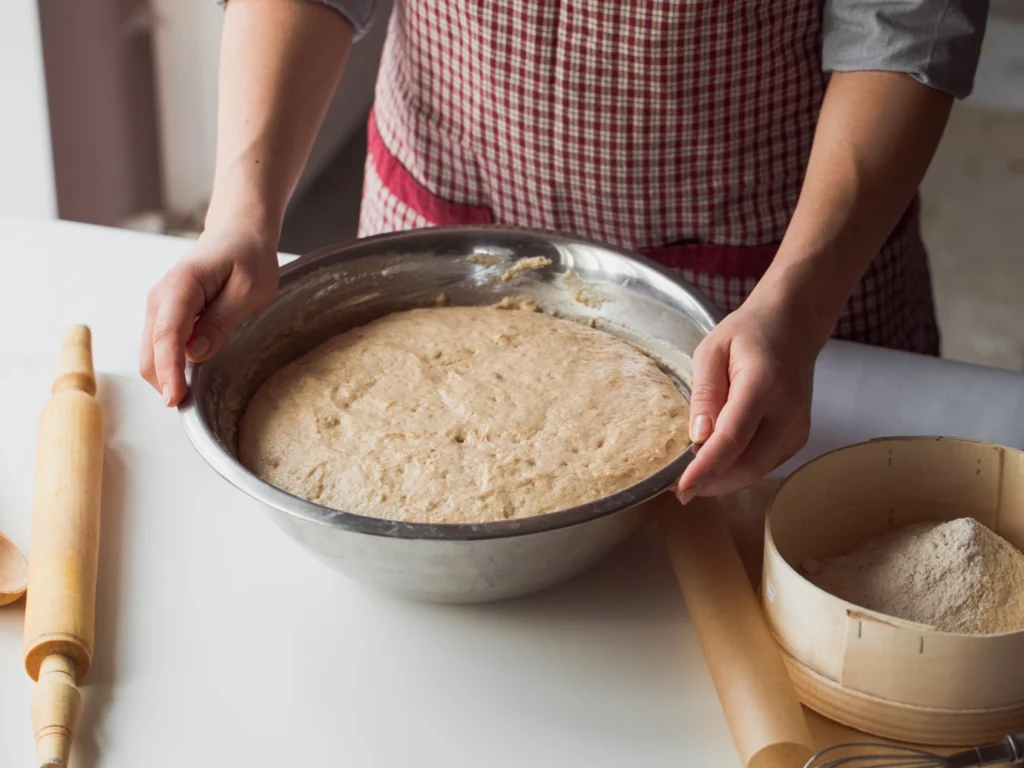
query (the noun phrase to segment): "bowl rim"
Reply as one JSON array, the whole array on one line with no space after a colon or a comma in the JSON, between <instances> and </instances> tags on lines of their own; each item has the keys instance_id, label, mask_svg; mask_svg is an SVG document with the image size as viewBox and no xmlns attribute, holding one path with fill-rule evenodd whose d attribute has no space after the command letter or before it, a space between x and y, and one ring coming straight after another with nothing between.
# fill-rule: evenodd
<instances>
[{"instance_id":1,"label":"bowl rim","mask_svg":"<svg viewBox=\"0 0 1024 768\"><path fill-rule=\"evenodd\" d=\"M294 519L361 534L401 539L455 541L507 538L544 533L585 523L637 505L663 493L675 483L696 455L692 444L666 466L636 483L609 496L569 508L526 518L482 523L453 523L441 524L395 521L324 507L286 492L261 479L246 468L225 448L202 417L192 395L191 382L203 365L187 361L186 366L187 394L177 408L185 433L193 447L212 469L237 489ZM375 235L317 249L279 267L279 286L289 278L313 268L328 257L341 262L367 257L365 251L380 245L477 233L483 236L499 234L543 239L548 244L566 244L599 248L636 263L681 286L703 313L708 332L714 329L723 317L723 312L694 285L661 265L643 256L606 243L533 228L498 226L459 225L416 229Z\"/></svg>"}]
</instances>

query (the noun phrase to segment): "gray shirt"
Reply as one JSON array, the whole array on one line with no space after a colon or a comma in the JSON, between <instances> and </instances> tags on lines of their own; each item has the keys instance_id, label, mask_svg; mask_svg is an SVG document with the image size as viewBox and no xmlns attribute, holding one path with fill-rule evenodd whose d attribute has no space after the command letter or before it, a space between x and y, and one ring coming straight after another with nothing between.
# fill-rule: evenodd
<instances>
[{"instance_id":1,"label":"gray shirt","mask_svg":"<svg viewBox=\"0 0 1024 768\"><path fill-rule=\"evenodd\" d=\"M988 12L989 0L823 0L823 67L825 71L888 71L906 73L922 83L960 98L967 97L972 89ZM344 15L355 29L357 39L366 32L373 20L376 0L312 0L334 8ZM788 0L765 0L765 2L784 2Z\"/></svg>"}]
</instances>

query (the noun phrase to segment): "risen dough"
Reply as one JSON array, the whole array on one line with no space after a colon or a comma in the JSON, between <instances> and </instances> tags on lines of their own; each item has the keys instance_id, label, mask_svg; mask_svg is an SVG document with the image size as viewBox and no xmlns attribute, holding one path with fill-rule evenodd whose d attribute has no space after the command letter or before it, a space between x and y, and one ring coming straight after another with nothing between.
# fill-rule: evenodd
<instances>
[{"instance_id":1,"label":"risen dough","mask_svg":"<svg viewBox=\"0 0 1024 768\"><path fill-rule=\"evenodd\" d=\"M255 394L240 424L239 459L261 478L293 494L328 507L391 520L440 523L497 521L557 511L606 496L642 480L677 457L688 444L688 405L668 376L635 347L605 332L536 312L493 308L452 307L399 312L333 338L271 376Z\"/></svg>"}]
</instances>

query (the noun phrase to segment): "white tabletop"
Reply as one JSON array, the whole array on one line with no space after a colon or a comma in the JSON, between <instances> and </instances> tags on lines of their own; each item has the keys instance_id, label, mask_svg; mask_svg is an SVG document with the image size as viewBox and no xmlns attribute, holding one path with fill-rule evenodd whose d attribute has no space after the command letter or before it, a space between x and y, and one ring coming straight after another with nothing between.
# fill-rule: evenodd
<instances>
[{"instance_id":1,"label":"white tabletop","mask_svg":"<svg viewBox=\"0 0 1024 768\"><path fill-rule=\"evenodd\" d=\"M370 592L314 561L276 529L256 504L221 481L192 451L176 421L134 373L145 291L187 247L187 241L77 225L0 220L0 258L4 273L0 314L0 390L5 438L0 444L0 526L17 544L27 548L37 418L46 398L61 337L67 325L82 321L92 326L102 397L108 424L96 657L84 687L85 705L72 766L308 766L488 768L739 765L699 649L658 540L648 530L592 572L548 593L502 605L456 608L405 603ZM795 463L846 443L886 434L936 434L975 437L1024 448L1024 376L844 344L830 344L821 358L816 382L813 439ZM0 767L30 765L33 748L27 705L31 684L21 667L21 603L0 610Z\"/></svg>"}]
</instances>

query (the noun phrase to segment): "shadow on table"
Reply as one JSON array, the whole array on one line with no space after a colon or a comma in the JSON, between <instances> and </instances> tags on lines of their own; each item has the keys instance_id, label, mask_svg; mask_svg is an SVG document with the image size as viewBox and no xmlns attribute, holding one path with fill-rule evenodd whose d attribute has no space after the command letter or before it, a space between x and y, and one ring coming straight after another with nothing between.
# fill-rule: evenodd
<instances>
[{"instance_id":1,"label":"shadow on table","mask_svg":"<svg viewBox=\"0 0 1024 768\"><path fill-rule=\"evenodd\" d=\"M119 452L114 437L117 433L121 415L117 395L117 378L101 375L97 390L104 416L105 448L102 487L102 505L95 627L94 655L90 670L81 687L83 698L82 714L74 741L74 752L71 763L80 768L95 768L102 764L103 726L106 714L111 705L117 679L117 659L121 630L120 615L123 565L127 552L129 518L126 503L129 479L126 463Z\"/></svg>"},{"instance_id":2,"label":"shadow on table","mask_svg":"<svg viewBox=\"0 0 1024 768\"><path fill-rule=\"evenodd\" d=\"M466 706L492 712L515 711L523 718L516 727L536 727L539 732L555 723L564 738L590 741L610 732L620 732L624 741L642 742L644 749L684 750L687 737L672 725L687 718L705 718L703 713L693 712L685 697L672 695L670 691L710 685L706 670L694 664L694 642L684 605L657 526L651 523L590 570L561 585L530 596L491 604L459 606L403 604L400 631L429 633L431 644L465 647L465 653L456 658L430 658L431 672L423 673L418 662L396 662L423 685L442 678L449 689L447 704L453 713ZM543 696L538 695L537 675L544 676Z\"/></svg>"},{"instance_id":3,"label":"shadow on table","mask_svg":"<svg viewBox=\"0 0 1024 768\"><path fill-rule=\"evenodd\" d=\"M666 620L677 614L681 598L656 525L652 522L594 567L564 583L537 594L503 602L466 608L484 613L492 612L518 620L539 620L559 622L619 620L625 622L637 621L641 622Z\"/></svg>"}]
</instances>

